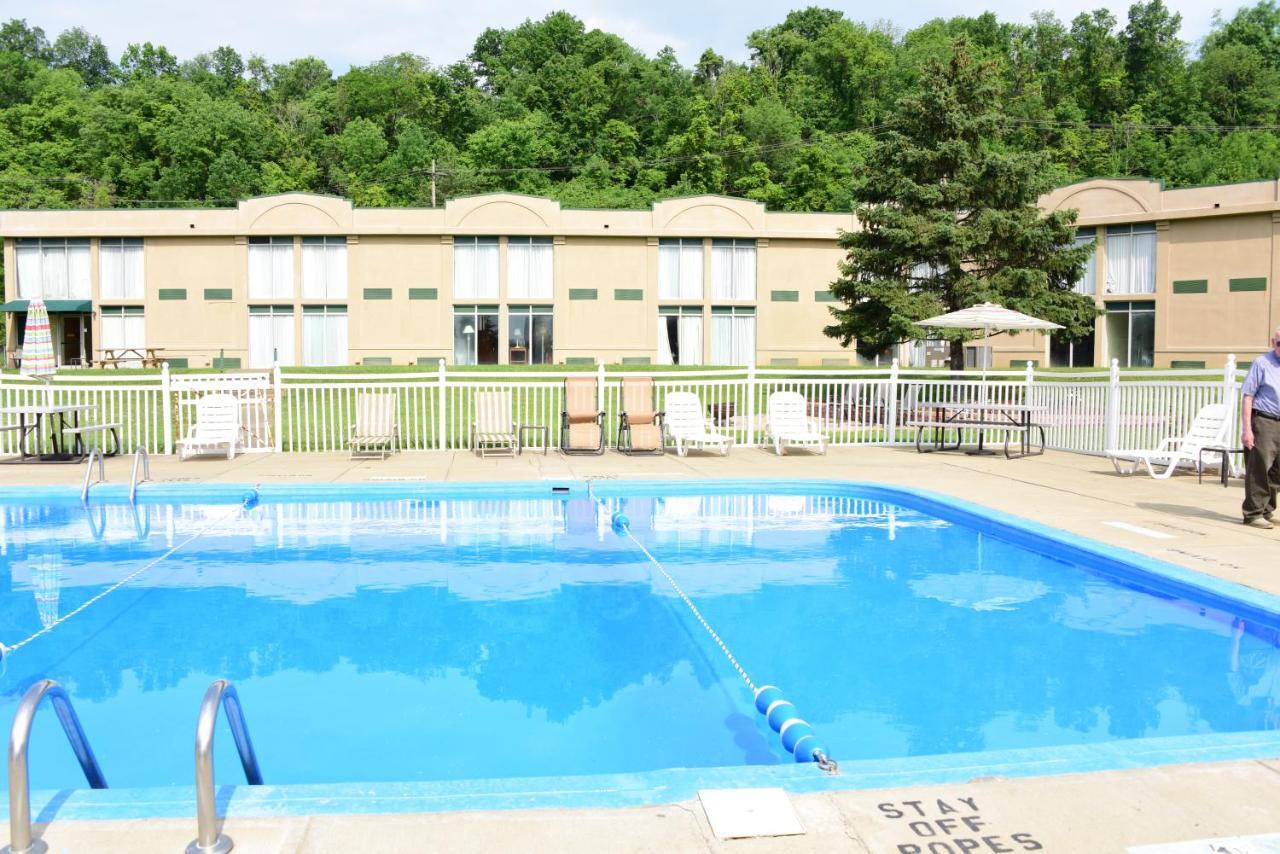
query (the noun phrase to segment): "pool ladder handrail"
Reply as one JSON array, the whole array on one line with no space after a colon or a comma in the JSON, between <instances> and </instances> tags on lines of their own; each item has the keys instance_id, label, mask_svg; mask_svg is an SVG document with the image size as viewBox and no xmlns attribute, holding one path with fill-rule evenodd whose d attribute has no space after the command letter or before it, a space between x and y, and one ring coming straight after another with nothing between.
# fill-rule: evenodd
<instances>
[{"instance_id":1,"label":"pool ladder handrail","mask_svg":"<svg viewBox=\"0 0 1280 854\"><path fill-rule=\"evenodd\" d=\"M215 798L213 744L218 710L223 707L249 785L263 785L263 778L252 744L236 689L229 680L219 679L213 682L207 690L202 702L197 723L195 750L195 760L198 836L186 847L186 854L224 854L233 848L234 843L227 835L219 833Z\"/></svg>"},{"instance_id":2,"label":"pool ladder handrail","mask_svg":"<svg viewBox=\"0 0 1280 854\"><path fill-rule=\"evenodd\" d=\"M148 451L144 445L139 444L134 448L132 469L129 493L129 502L132 504L136 502L136 495L138 484L142 482L151 480ZM139 459L143 465L143 476L141 480L138 479L138 469Z\"/></svg>"},{"instance_id":3,"label":"pool ladder handrail","mask_svg":"<svg viewBox=\"0 0 1280 854\"><path fill-rule=\"evenodd\" d=\"M87 463L81 493L81 502L86 504L89 491L91 485L90 481L93 468L93 464L96 458L98 465L98 479L95 483L101 483L106 481L104 457L100 449L96 447L90 449L87 459Z\"/></svg>"},{"instance_id":4,"label":"pool ladder handrail","mask_svg":"<svg viewBox=\"0 0 1280 854\"><path fill-rule=\"evenodd\" d=\"M89 785L95 789L107 789L107 784L67 693L55 680L45 679L31 685L20 702L11 728L8 758L10 841L3 854L44 854L49 848L43 840L32 838L30 808L28 765L28 748L31 728L35 714L44 698L49 697Z\"/></svg>"}]
</instances>

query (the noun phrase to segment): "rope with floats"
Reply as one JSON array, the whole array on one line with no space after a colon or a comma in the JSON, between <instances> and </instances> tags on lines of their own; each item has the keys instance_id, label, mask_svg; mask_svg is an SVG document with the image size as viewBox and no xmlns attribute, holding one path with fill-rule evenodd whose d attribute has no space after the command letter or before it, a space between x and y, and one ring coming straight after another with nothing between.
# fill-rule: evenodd
<instances>
[{"instance_id":1,"label":"rope with floats","mask_svg":"<svg viewBox=\"0 0 1280 854\"><path fill-rule=\"evenodd\" d=\"M259 500L256 490L251 490L243 495L240 506L232 513L224 517L212 519L184 541L176 545L109 587L90 598L76 608L18 642L7 645L0 641L0 662L7 662L8 657L40 637L49 633L58 626L84 611L97 602L139 577L177 552L205 534L216 525L238 519L246 512L256 506Z\"/></svg>"},{"instance_id":2,"label":"rope with floats","mask_svg":"<svg viewBox=\"0 0 1280 854\"><path fill-rule=\"evenodd\" d=\"M756 710L765 717L771 729L778 733L785 749L800 763L815 762L824 772L837 773L838 763L830 758L828 749L822 744L811 725L799 717L797 707L784 697L782 690L772 685L757 686L750 676L690 598L663 565L633 533L627 515L615 510L610 518L612 528L618 535L627 537L657 569L684 603L752 693ZM588 495L607 511L609 507L593 493L588 479Z\"/></svg>"}]
</instances>

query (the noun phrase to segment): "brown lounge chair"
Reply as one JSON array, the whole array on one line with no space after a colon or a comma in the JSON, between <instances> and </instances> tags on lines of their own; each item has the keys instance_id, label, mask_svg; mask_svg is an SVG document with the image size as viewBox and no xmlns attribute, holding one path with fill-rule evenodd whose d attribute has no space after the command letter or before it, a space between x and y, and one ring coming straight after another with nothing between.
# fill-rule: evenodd
<instances>
[{"instance_id":1,"label":"brown lounge chair","mask_svg":"<svg viewBox=\"0 0 1280 854\"><path fill-rule=\"evenodd\" d=\"M664 412L655 411L653 381L651 377L625 377L622 382L622 410L619 416L619 428L617 448L620 452L631 454L647 453L664 454Z\"/></svg>"},{"instance_id":2,"label":"brown lounge chair","mask_svg":"<svg viewBox=\"0 0 1280 854\"><path fill-rule=\"evenodd\" d=\"M560 441L562 454L603 454L604 448L603 420L604 412L599 409L597 381L595 377L578 377L565 379L565 408L562 414Z\"/></svg>"}]
</instances>

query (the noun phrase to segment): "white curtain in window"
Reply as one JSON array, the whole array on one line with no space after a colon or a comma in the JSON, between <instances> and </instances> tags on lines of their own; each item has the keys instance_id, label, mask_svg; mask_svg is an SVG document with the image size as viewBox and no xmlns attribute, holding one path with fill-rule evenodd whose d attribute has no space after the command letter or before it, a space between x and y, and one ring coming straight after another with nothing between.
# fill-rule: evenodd
<instances>
[{"instance_id":1,"label":"white curtain in window","mask_svg":"<svg viewBox=\"0 0 1280 854\"><path fill-rule=\"evenodd\" d=\"M677 331L677 340L681 363L687 365L697 365L703 363L702 350L702 318L698 316L680 316Z\"/></svg>"},{"instance_id":2,"label":"white curtain in window","mask_svg":"<svg viewBox=\"0 0 1280 854\"><path fill-rule=\"evenodd\" d=\"M711 262L712 288L712 298L719 300L753 300L755 296L756 266L755 247L747 245L719 244L713 243Z\"/></svg>"},{"instance_id":3,"label":"white curtain in window","mask_svg":"<svg viewBox=\"0 0 1280 854\"><path fill-rule=\"evenodd\" d=\"M347 314L306 314L303 318L303 364L309 366L342 365L347 363Z\"/></svg>"},{"instance_id":4,"label":"white curtain in window","mask_svg":"<svg viewBox=\"0 0 1280 854\"><path fill-rule=\"evenodd\" d=\"M68 280L65 295L71 299L91 299L91 278L90 249L87 240L80 245L72 244L67 247L67 260Z\"/></svg>"},{"instance_id":5,"label":"white curtain in window","mask_svg":"<svg viewBox=\"0 0 1280 854\"><path fill-rule=\"evenodd\" d=\"M508 243L508 299L528 298L531 274L530 267L532 259L530 251L531 247L526 243Z\"/></svg>"},{"instance_id":6,"label":"white curtain in window","mask_svg":"<svg viewBox=\"0 0 1280 854\"><path fill-rule=\"evenodd\" d=\"M123 297L127 299L142 299L145 295L144 250L142 245L122 246L122 265Z\"/></svg>"},{"instance_id":7,"label":"white curtain in window","mask_svg":"<svg viewBox=\"0 0 1280 854\"><path fill-rule=\"evenodd\" d=\"M108 315L104 314L101 319L101 328L102 348L115 350L128 349L140 350L146 346L145 327L145 318L142 314L120 315ZM121 363L127 366L141 367L140 360L130 359Z\"/></svg>"},{"instance_id":8,"label":"white curtain in window","mask_svg":"<svg viewBox=\"0 0 1280 854\"><path fill-rule=\"evenodd\" d=\"M21 241L17 244L16 251L18 282L18 294L21 299L43 298L42 252L38 243Z\"/></svg>"},{"instance_id":9,"label":"white curtain in window","mask_svg":"<svg viewBox=\"0 0 1280 854\"><path fill-rule=\"evenodd\" d=\"M1082 276L1076 283L1073 289L1076 293L1091 295L1096 294L1096 248L1091 252L1086 262ZM1073 244L1077 247L1093 244L1095 240L1094 234L1088 235L1077 235Z\"/></svg>"},{"instance_id":10,"label":"white curtain in window","mask_svg":"<svg viewBox=\"0 0 1280 854\"><path fill-rule=\"evenodd\" d=\"M347 295L347 250L345 238L327 241L324 247L325 269L325 296L330 299L345 299Z\"/></svg>"},{"instance_id":11,"label":"white curtain in window","mask_svg":"<svg viewBox=\"0 0 1280 854\"><path fill-rule=\"evenodd\" d=\"M702 246L700 241L683 241L680 253L680 291L679 298L688 300L701 299L703 294Z\"/></svg>"},{"instance_id":12,"label":"white curtain in window","mask_svg":"<svg viewBox=\"0 0 1280 854\"><path fill-rule=\"evenodd\" d=\"M464 242L455 242L454 251L454 297L459 298L498 298L499 264L499 246L495 243Z\"/></svg>"},{"instance_id":13,"label":"white curtain in window","mask_svg":"<svg viewBox=\"0 0 1280 854\"><path fill-rule=\"evenodd\" d=\"M673 356L668 328L669 320L668 316L660 315L658 318L658 342L657 363L663 365L671 365L673 362Z\"/></svg>"},{"instance_id":14,"label":"white curtain in window","mask_svg":"<svg viewBox=\"0 0 1280 854\"><path fill-rule=\"evenodd\" d=\"M716 315L711 318L712 327L711 358L712 365L732 365L734 350L733 343L733 317L726 315Z\"/></svg>"},{"instance_id":15,"label":"white curtain in window","mask_svg":"<svg viewBox=\"0 0 1280 854\"><path fill-rule=\"evenodd\" d=\"M1108 234L1106 248L1108 285L1111 293L1124 294L1155 293L1155 271L1156 235L1152 232L1141 232L1134 234Z\"/></svg>"},{"instance_id":16,"label":"white curtain in window","mask_svg":"<svg viewBox=\"0 0 1280 854\"><path fill-rule=\"evenodd\" d=\"M249 350L250 368L270 368L277 361L282 365L292 365L294 361L294 327L292 314L282 315L259 314L249 316Z\"/></svg>"},{"instance_id":17,"label":"white curtain in window","mask_svg":"<svg viewBox=\"0 0 1280 854\"><path fill-rule=\"evenodd\" d=\"M734 322L733 339L733 359L731 364L736 365L748 366L754 363L755 349L755 316L736 316L732 318Z\"/></svg>"},{"instance_id":18,"label":"white curtain in window","mask_svg":"<svg viewBox=\"0 0 1280 854\"><path fill-rule=\"evenodd\" d=\"M271 258L271 298L288 298L293 296L293 243L291 239L284 241L274 241L270 244Z\"/></svg>"},{"instance_id":19,"label":"white curtain in window","mask_svg":"<svg viewBox=\"0 0 1280 854\"><path fill-rule=\"evenodd\" d=\"M103 241L100 247L100 296L102 300L125 299L142 299L144 295L143 252L142 246L125 243Z\"/></svg>"},{"instance_id":20,"label":"white curtain in window","mask_svg":"<svg viewBox=\"0 0 1280 854\"><path fill-rule=\"evenodd\" d=\"M461 243L455 242L454 247L453 277L454 283L454 298L475 298L476 268L477 254L474 244Z\"/></svg>"},{"instance_id":21,"label":"white curtain in window","mask_svg":"<svg viewBox=\"0 0 1280 854\"><path fill-rule=\"evenodd\" d=\"M302 294L306 298L324 299L327 295L326 290L327 267L325 258L326 248L322 242L313 242L304 239L301 251Z\"/></svg>"},{"instance_id":22,"label":"white curtain in window","mask_svg":"<svg viewBox=\"0 0 1280 854\"><path fill-rule=\"evenodd\" d=\"M499 294L499 246L495 243L482 243L476 247L477 254L475 268L476 273L475 296L479 298L497 298Z\"/></svg>"},{"instance_id":23,"label":"white curtain in window","mask_svg":"<svg viewBox=\"0 0 1280 854\"><path fill-rule=\"evenodd\" d=\"M680 248L678 244L671 244L661 243L659 247L658 282L658 293L660 299L680 299Z\"/></svg>"},{"instance_id":24,"label":"white curtain in window","mask_svg":"<svg viewBox=\"0 0 1280 854\"><path fill-rule=\"evenodd\" d=\"M530 254L528 296L532 298L549 299L553 298L553 246L546 243L536 243L529 247Z\"/></svg>"},{"instance_id":25,"label":"white curtain in window","mask_svg":"<svg viewBox=\"0 0 1280 854\"><path fill-rule=\"evenodd\" d=\"M259 299L268 299L273 297L272 278L272 259L271 246L267 244L249 244L248 249L249 275L248 292L250 298Z\"/></svg>"},{"instance_id":26,"label":"white curtain in window","mask_svg":"<svg viewBox=\"0 0 1280 854\"><path fill-rule=\"evenodd\" d=\"M66 251L65 246L46 246L42 247L43 298L47 299L65 299L67 295L68 280Z\"/></svg>"}]
</instances>

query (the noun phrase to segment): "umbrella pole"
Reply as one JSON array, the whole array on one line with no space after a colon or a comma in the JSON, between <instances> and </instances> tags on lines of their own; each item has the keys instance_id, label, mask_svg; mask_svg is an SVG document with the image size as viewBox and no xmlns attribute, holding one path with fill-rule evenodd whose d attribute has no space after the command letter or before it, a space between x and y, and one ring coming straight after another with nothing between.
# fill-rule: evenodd
<instances>
[{"instance_id":1,"label":"umbrella pole","mask_svg":"<svg viewBox=\"0 0 1280 854\"><path fill-rule=\"evenodd\" d=\"M985 406L987 402L987 361L985 343L990 337L990 325L983 325L984 338L983 338L984 346L978 349L978 356L981 361L981 366L979 421L985 421ZM978 433L978 448L965 453L976 456L994 455L995 452L984 447L984 430L979 426Z\"/></svg>"}]
</instances>

